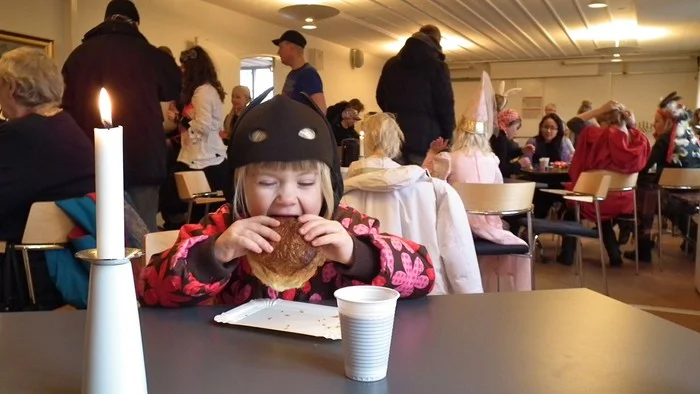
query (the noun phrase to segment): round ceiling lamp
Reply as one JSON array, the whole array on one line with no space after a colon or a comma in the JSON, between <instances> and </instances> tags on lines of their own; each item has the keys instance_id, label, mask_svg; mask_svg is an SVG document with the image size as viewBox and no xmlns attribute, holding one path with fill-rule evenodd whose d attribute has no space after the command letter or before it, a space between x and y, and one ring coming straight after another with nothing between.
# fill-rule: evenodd
<instances>
[{"instance_id":1,"label":"round ceiling lamp","mask_svg":"<svg viewBox=\"0 0 700 394\"><path fill-rule=\"evenodd\" d=\"M597 9L609 7L605 1L601 0L592 0L588 3L588 7L590 8Z\"/></svg>"},{"instance_id":2,"label":"round ceiling lamp","mask_svg":"<svg viewBox=\"0 0 700 394\"><path fill-rule=\"evenodd\" d=\"M337 9L329 6L316 4L301 4L297 5L293 5L282 8L279 11L282 15L290 19L301 21L303 21L302 29L312 30L317 28L316 23L317 21L330 18L336 16L341 12Z\"/></svg>"}]
</instances>

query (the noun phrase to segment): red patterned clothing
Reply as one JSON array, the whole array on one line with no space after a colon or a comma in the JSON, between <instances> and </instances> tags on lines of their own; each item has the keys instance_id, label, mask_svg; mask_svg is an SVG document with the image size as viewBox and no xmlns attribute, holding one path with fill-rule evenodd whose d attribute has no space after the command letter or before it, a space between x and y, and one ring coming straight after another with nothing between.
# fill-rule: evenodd
<instances>
[{"instance_id":1,"label":"red patterned clothing","mask_svg":"<svg viewBox=\"0 0 700 394\"><path fill-rule=\"evenodd\" d=\"M254 276L245 256L226 264L220 264L213 258L213 247L217 237L233 223L230 204L226 204L197 224L183 226L174 246L165 252L153 256L149 264L141 273L137 287L137 292L141 305L171 307L202 305L217 303L237 306L258 298L281 298L287 300L314 302L333 298L334 291L344 286L366 284L395 288L403 298L413 298L427 295L432 289L435 277L434 269L425 247L395 236L379 233L379 222L351 208L342 205L338 208L337 219L347 230L353 239L356 264L346 266L329 261L319 268L315 276L298 289L292 289L279 293L267 287Z\"/></svg>"}]
</instances>

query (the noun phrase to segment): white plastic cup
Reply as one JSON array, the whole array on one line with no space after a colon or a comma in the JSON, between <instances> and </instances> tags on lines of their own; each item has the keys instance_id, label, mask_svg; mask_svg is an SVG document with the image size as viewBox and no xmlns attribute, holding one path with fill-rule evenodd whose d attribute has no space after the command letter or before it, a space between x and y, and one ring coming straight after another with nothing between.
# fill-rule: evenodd
<instances>
[{"instance_id":1,"label":"white plastic cup","mask_svg":"<svg viewBox=\"0 0 700 394\"><path fill-rule=\"evenodd\" d=\"M547 169L549 167L549 163L550 159L548 157L544 157L539 159L540 168L543 170Z\"/></svg>"},{"instance_id":2,"label":"white plastic cup","mask_svg":"<svg viewBox=\"0 0 700 394\"><path fill-rule=\"evenodd\" d=\"M374 286L350 286L335 291L334 295L337 299L340 320L346 377L350 379L363 382L372 382L384 379L387 373L396 304L400 294L395 290L387 288Z\"/></svg>"}]
</instances>

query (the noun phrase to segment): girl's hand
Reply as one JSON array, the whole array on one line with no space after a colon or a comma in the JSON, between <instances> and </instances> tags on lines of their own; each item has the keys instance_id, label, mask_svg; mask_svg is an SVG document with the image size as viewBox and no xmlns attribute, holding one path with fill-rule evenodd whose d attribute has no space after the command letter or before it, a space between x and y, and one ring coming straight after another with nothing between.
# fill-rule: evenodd
<instances>
[{"instance_id":1,"label":"girl's hand","mask_svg":"<svg viewBox=\"0 0 700 394\"><path fill-rule=\"evenodd\" d=\"M530 159L527 157L521 157L518 161L518 162L523 169L530 169L532 168L532 164Z\"/></svg>"},{"instance_id":2,"label":"girl's hand","mask_svg":"<svg viewBox=\"0 0 700 394\"><path fill-rule=\"evenodd\" d=\"M436 154L439 153L444 150L449 148L449 140L445 140L441 137L440 137L430 143L430 151Z\"/></svg>"},{"instance_id":3,"label":"girl's hand","mask_svg":"<svg viewBox=\"0 0 700 394\"><path fill-rule=\"evenodd\" d=\"M281 238L279 234L271 228L280 226L279 221L266 216L258 216L250 218L242 219L234 222L225 232L220 235L215 244L214 249L214 255L217 261L222 264L231 261L244 255L249 252L256 253L264 252L271 253L274 249L270 242L279 242Z\"/></svg>"},{"instance_id":4,"label":"girl's hand","mask_svg":"<svg viewBox=\"0 0 700 394\"><path fill-rule=\"evenodd\" d=\"M601 107L604 113L606 113L614 110L618 110L622 111L625 107L620 103L614 100L610 100L605 104Z\"/></svg>"},{"instance_id":5,"label":"girl's hand","mask_svg":"<svg viewBox=\"0 0 700 394\"><path fill-rule=\"evenodd\" d=\"M534 154L535 150L535 146L532 144L526 144L522 149L523 153L529 155Z\"/></svg>"},{"instance_id":6,"label":"girl's hand","mask_svg":"<svg viewBox=\"0 0 700 394\"><path fill-rule=\"evenodd\" d=\"M303 238L313 246L320 248L323 253L329 260L348 265L353 264L353 249L354 247L352 238L345 228L339 222L330 220L314 215L305 214L298 218L302 225L299 231Z\"/></svg>"}]
</instances>

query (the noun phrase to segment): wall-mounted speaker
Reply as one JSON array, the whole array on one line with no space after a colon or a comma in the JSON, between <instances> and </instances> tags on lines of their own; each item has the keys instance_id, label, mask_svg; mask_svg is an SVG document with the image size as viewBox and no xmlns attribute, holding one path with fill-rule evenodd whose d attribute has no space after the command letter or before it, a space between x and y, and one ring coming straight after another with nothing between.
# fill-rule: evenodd
<instances>
[{"instance_id":1,"label":"wall-mounted speaker","mask_svg":"<svg viewBox=\"0 0 700 394\"><path fill-rule=\"evenodd\" d=\"M364 55L363 51L359 49L354 48L350 50L350 59L351 67L352 69L361 68L364 64Z\"/></svg>"},{"instance_id":2,"label":"wall-mounted speaker","mask_svg":"<svg viewBox=\"0 0 700 394\"><path fill-rule=\"evenodd\" d=\"M320 71L323 70L324 62L323 51L319 49L313 48L308 48L305 52L307 62L312 65L315 69Z\"/></svg>"}]
</instances>

